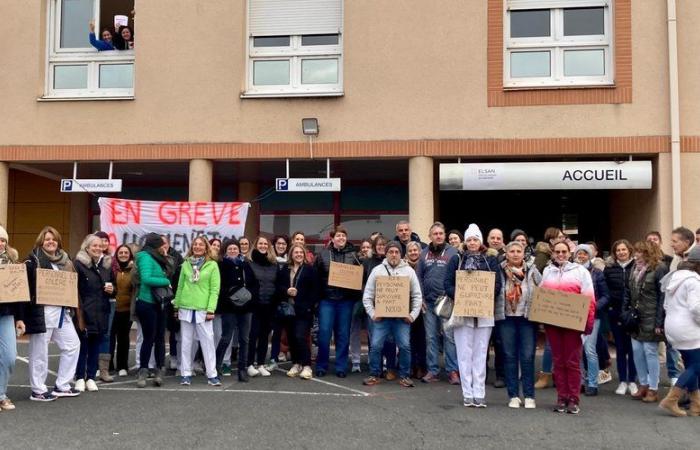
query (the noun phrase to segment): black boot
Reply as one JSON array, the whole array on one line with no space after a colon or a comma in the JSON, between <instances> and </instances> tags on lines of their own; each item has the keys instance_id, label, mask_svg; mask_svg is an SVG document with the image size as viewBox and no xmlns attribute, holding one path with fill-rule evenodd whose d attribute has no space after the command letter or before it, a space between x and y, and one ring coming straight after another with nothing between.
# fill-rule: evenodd
<instances>
[{"instance_id":1,"label":"black boot","mask_svg":"<svg viewBox=\"0 0 700 450\"><path fill-rule=\"evenodd\" d=\"M238 381L241 382L247 382L249 381L249 377L245 368L239 368L238 371Z\"/></svg>"}]
</instances>

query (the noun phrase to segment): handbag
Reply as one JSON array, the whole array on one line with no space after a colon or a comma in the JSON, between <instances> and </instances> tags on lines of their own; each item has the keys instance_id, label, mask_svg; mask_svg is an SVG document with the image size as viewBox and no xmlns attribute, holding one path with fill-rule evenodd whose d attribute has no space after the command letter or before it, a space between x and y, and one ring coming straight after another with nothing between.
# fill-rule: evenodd
<instances>
[{"instance_id":1,"label":"handbag","mask_svg":"<svg viewBox=\"0 0 700 450\"><path fill-rule=\"evenodd\" d=\"M454 305L454 299L446 295L442 295L437 298L434 308L434 311L436 315L442 319L447 320L452 316Z\"/></svg>"},{"instance_id":2,"label":"handbag","mask_svg":"<svg viewBox=\"0 0 700 450\"><path fill-rule=\"evenodd\" d=\"M242 268L243 286L236 290L234 293L230 294L228 298L232 305L236 307L243 307L252 300L252 294L246 287L245 272L245 268Z\"/></svg>"},{"instance_id":3,"label":"handbag","mask_svg":"<svg viewBox=\"0 0 700 450\"><path fill-rule=\"evenodd\" d=\"M279 319L284 319L296 316L295 315L295 311L294 307L291 303L287 302L283 302L278 305L276 313Z\"/></svg>"},{"instance_id":4,"label":"handbag","mask_svg":"<svg viewBox=\"0 0 700 450\"><path fill-rule=\"evenodd\" d=\"M620 315L620 322L623 329L628 333L633 333L638 332L639 328L639 313L637 308L630 308L630 309L622 311Z\"/></svg>"},{"instance_id":5,"label":"handbag","mask_svg":"<svg viewBox=\"0 0 700 450\"><path fill-rule=\"evenodd\" d=\"M156 303L161 305L172 302L175 297L175 294L170 286L163 286L159 287L153 287L151 291L153 299Z\"/></svg>"}]
</instances>

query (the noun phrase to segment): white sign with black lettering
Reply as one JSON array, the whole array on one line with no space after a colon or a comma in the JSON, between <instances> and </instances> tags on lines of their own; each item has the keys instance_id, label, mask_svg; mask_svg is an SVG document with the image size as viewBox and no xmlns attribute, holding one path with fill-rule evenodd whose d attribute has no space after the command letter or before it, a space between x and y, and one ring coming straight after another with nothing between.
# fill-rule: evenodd
<instances>
[{"instance_id":1,"label":"white sign with black lettering","mask_svg":"<svg viewBox=\"0 0 700 450\"><path fill-rule=\"evenodd\" d=\"M596 189L651 189L652 181L652 166L650 161L628 161L624 162L606 161L588 161L584 162L549 162L440 164L440 190L573 190Z\"/></svg>"},{"instance_id":2,"label":"white sign with black lettering","mask_svg":"<svg viewBox=\"0 0 700 450\"><path fill-rule=\"evenodd\" d=\"M60 192L122 192L122 179L61 179Z\"/></svg>"},{"instance_id":3,"label":"white sign with black lettering","mask_svg":"<svg viewBox=\"0 0 700 450\"><path fill-rule=\"evenodd\" d=\"M276 178L276 190L279 192L337 192L341 190L341 178Z\"/></svg>"}]
</instances>

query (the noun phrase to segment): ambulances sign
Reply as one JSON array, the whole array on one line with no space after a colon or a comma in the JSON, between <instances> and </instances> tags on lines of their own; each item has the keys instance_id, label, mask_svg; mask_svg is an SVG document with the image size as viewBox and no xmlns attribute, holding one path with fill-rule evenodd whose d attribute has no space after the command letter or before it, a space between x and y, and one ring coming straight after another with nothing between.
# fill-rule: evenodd
<instances>
[{"instance_id":1,"label":"ambulances sign","mask_svg":"<svg viewBox=\"0 0 700 450\"><path fill-rule=\"evenodd\" d=\"M551 162L503 163L440 164L440 190L573 190L596 189L650 189L652 182L652 169L650 161L629 161L620 163L613 162Z\"/></svg>"},{"instance_id":2,"label":"ambulances sign","mask_svg":"<svg viewBox=\"0 0 700 450\"><path fill-rule=\"evenodd\" d=\"M341 178L276 178L276 191L281 192L337 192L341 190Z\"/></svg>"}]
</instances>

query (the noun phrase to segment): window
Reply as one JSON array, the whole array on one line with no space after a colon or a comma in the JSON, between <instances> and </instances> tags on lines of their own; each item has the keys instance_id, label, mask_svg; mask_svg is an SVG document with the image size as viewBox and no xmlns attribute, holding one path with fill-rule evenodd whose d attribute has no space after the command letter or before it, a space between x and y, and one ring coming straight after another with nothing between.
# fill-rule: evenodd
<instances>
[{"instance_id":1,"label":"window","mask_svg":"<svg viewBox=\"0 0 700 450\"><path fill-rule=\"evenodd\" d=\"M504 87L516 88L523 87L581 86L613 85L613 59L611 15L611 0L506 0L504 23Z\"/></svg>"},{"instance_id":2,"label":"window","mask_svg":"<svg viewBox=\"0 0 700 450\"><path fill-rule=\"evenodd\" d=\"M243 97L333 96L343 94L342 71L342 0L249 0L248 21L249 30L247 87Z\"/></svg>"},{"instance_id":3,"label":"window","mask_svg":"<svg viewBox=\"0 0 700 450\"><path fill-rule=\"evenodd\" d=\"M133 18L130 13L134 8L134 0L47 0L49 4L48 27L48 57L45 93L43 99L80 99L129 98L133 97L134 77L134 50L126 43L123 50L106 49L100 52L91 43L89 36L89 22L94 22L96 38L101 41L105 28L113 38L116 34L115 29L126 23L133 30ZM116 44L118 39L114 38Z\"/></svg>"}]
</instances>

